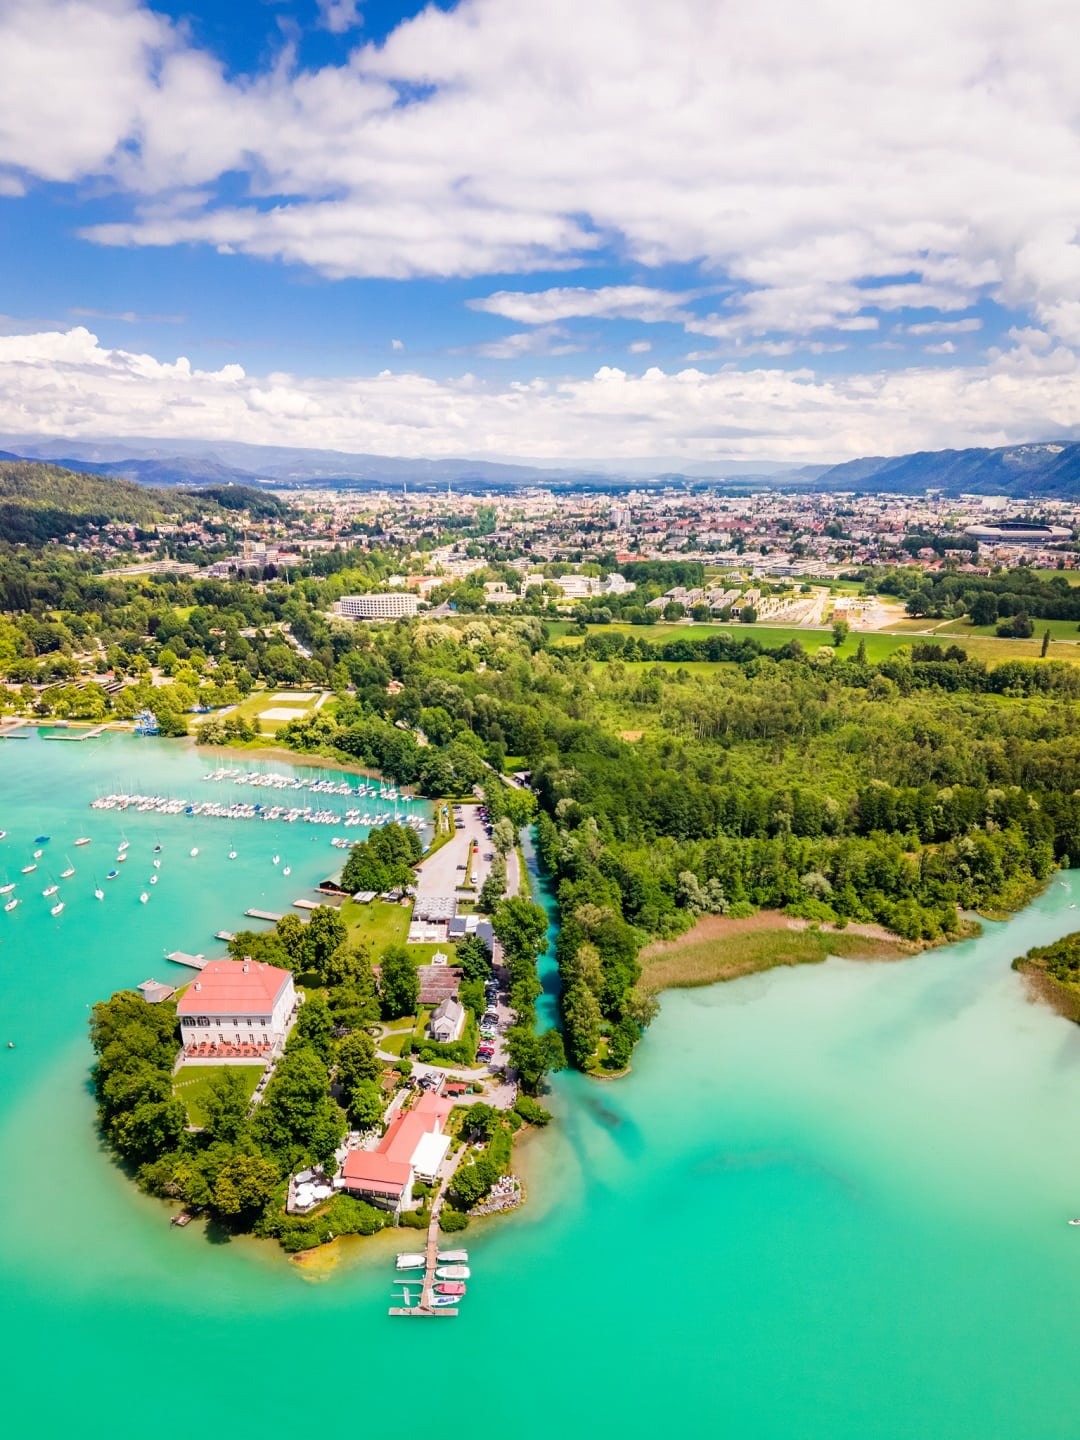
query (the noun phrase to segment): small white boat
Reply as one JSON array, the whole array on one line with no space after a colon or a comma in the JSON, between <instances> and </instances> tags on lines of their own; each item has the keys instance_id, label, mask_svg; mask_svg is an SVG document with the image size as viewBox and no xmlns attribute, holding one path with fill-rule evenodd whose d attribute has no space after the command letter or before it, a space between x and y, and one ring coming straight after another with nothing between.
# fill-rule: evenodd
<instances>
[{"instance_id":1,"label":"small white boat","mask_svg":"<svg viewBox=\"0 0 1080 1440\"><path fill-rule=\"evenodd\" d=\"M126 853L120 853L117 857L117 864L126 862L128 857Z\"/></svg>"},{"instance_id":2,"label":"small white boat","mask_svg":"<svg viewBox=\"0 0 1080 1440\"><path fill-rule=\"evenodd\" d=\"M74 842L74 846L83 846L91 843L90 837L77 837Z\"/></svg>"},{"instance_id":3,"label":"small white boat","mask_svg":"<svg viewBox=\"0 0 1080 1440\"><path fill-rule=\"evenodd\" d=\"M446 1308L457 1307L460 1298L458 1296L436 1294L431 1295L430 1302L431 1306L435 1308Z\"/></svg>"},{"instance_id":4,"label":"small white boat","mask_svg":"<svg viewBox=\"0 0 1080 1440\"><path fill-rule=\"evenodd\" d=\"M464 1249L454 1249L450 1250L437 1250L437 1260L439 1264L467 1264L468 1260L468 1251Z\"/></svg>"},{"instance_id":5,"label":"small white boat","mask_svg":"<svg viewBox=\"0 0 1080 1440\"><path fill-rule=\"evenodd\" d=\"M285 865L282 870L283 875L287 876L291 874L291 866Z\"/></svg>"},{"instance_id":6,"label":"small white boat","mask_svg":"<svg viewBox=\"0 0 1080 1440\"><path fill-rule=\"evenodd\" d=\"M198 856L199 852L198 847L193 847L190 852L190 857L194 858Z\"/></svg>"},{"instance_id":7,"label":"small white boat","mask_svg":"<svg viewBox=\"0 0 1080 1440\"><path fill-rule=\"evenodd\" d=\"M43 897L47 898L57 893L58 889L58 885L54 883L44 889L42 893Z\"/></svg>"},{"instance_id":8,"label":"small white boat","mask_svg":"<svg viewBox=\"0 0 1080 1440\"><path fill-rule=\"evenodd\" d=\"M99 900L104 900L104 891L100 887L96 887L94 891L95 898Z\"/></svg>"},{"instance_id":9,"label":"small white boat","mask_svg":"<svg viewBox=\"0 0 1080 1440\"><path fill-rule=\"evenodd\" d=\"M280 856L275 854L272 858L272 862L275 866L279 864L280 860Z\"/></svg>"},{"instance_id":10,"label":"small white boat","mask_svg":"<svg viewBox=\"0 0 1080 1440\"><path fill-rule=\"evenodd\" d=\"M14 890L16 882L11 882L0 887L0 894L7 894Z\"/></svg>"},{"instance_id":11,"label":"small white boat","mask_svg":"<svg viewBox=\"0 0 1080 1440\"><path fill-rule=\"evenodd\" d=\"M27 874L31 873L37 869L36 863L32 863L22 868L22 873Z\"/></svg>"},{"instance_id":12,"label":"small white boat","mask_svg":"<svg viewBox=\"0 0 1080 1440\"><path fill-rule=\"evenodd\" d=\"M161 864L160 859L156 859L152 862L154 869L159 869Z\"/></svg>"},{"instance_id":13,"label":"small white boat","mask_svg":"<svg viewBox=\"0 0 1080 1440\"><path fill-rule=\"evenodd\" d=\"M54 917L59 915L65 909L65 902L60 901L52 907L50 912Z\"/></svg>"},{"instance_id":14,"label":"small white boat","mask_svg":"<svg viewBox=\"0 0 1080 1440\"><path fill-rule=\"evenodd\" d=\"M235 850L231 850L228 853L228 858L231 860L235 860L237 857L237 853Z\"/></svg>"},{"instance_id":15,"label":"small white boat","mask_svg":"<svg viewBox=\"0 0 1080 1440\"><path fill-rule=\"evenodd\" d=\"M13 898L5 904L4 908L6 912L11 912L18 906L20 902L18 898Z\"/></svg>"},{"instance_id":16,"label":"small white boat","mask_svg":"<svg viewBox=\"0 0 1080 1440\"><path fill-rule=\"evenodd\" d=\"M149 897L148 893L144 891L140 894L139 898L140 902L144 904L148 902Z\"/></svg>"},{"instance_id":17,"label":"small white boat","mask_svg":"<svg viewBox=\"0 0 1080 1440\"><path fill-rule=\"evenodd\" d=\"M43 851L40 849L38 849L33 852L33 859L38 859L42 857Z\"/></svg>"},{"instance_id":18,"label":"small white boat","mask_svg":"<svg viewBox=\"0 0 1080 1440\"><path fill-rule=\"evenodd\" d=\"M1071 1219L1067 1223L1071 1226L1080 1226L1080 1217L1076 1217Z\"/></svg>"},{"instance_id":19,"label":"small white boat","mask_svg":"<svg viewBox=\"0 0 1080 1440\"><path fill-rule=\"evenodd\" d=\"M125 839L120 843L117 850L121 853L125 852L130 846L130 842Z\"/></svg>"},{"instance_id":20,"label":"small white boat","mask_svg":"<svg viewBox=\"0 0 1080 1440\"><path fill-rule=\"evenodd\" d=\"M426 1255L422 1252L406 1252L398 1254L395 1267L400 1271L426 1268Z\"/></svg>"},{"instance_id":21,"label":"small white boat","mask_svg":"<svg viewBox=\"0 0 1080 1440\"><path fill-rule=\"evenodd\" d=\"M438 1267L435 1272L437 1279L444 1280L462 1281L467 1280L471 1277L470 1268L466 1265L456 1264Z\"/></svg>"},{"instance_id":22,"label":"small white boat","mask_svg":"<svg viewBox=\"0 0 1080 1440\"><path fill-rule=\"evenodd\" d=\"M61 878L67 879L75 874L75 868L69 864L68 868L60 872Z\"/></svg>"},{"instance_id":23,"label":"small white boat","mask_svg":"<svg viewBox=\"0 0 1080 1440\"><path fill-rule=\"evenodd\" d=\"M154 885L158 882L159 877L156 874L149 877L149 884Z\"/></svg>"}]
</instances>

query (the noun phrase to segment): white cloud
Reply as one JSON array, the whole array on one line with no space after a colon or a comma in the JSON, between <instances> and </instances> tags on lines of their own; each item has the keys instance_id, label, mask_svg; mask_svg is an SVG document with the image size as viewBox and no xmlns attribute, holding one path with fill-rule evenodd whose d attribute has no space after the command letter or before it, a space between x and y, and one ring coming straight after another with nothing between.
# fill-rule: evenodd
<instances>
[{"instance_id":1,"label":"white cloud","mask_svg":"<svg viewBox=\"0 0 1080 1440\"><path fill-rule=\"evenodd\" d=\"M629 354L642 354L647 353L651 350L652 346L650 341L643 339L632 341L628 348Z\"/></svg>"},{"instance_id":2,"label":"white cloud","mask_svg":"<svg viewBox=\"0 0 1080 1440\"><path fill-rule=\"evenodd\" d=\"M205 372L182 357L166 362L153 356L103 347L87 329L0 337L0 430L16 433L226 439L418 456L500 456L577 459L658 455L698 458L832 459L952 445L1003 444L1080 432L1080 360L1063 346L1041 356L1022 346L975 367L930 365L851 376L819 376L808 370L726 368L712 375L692 367L670 373L652 366L639 375L607 366L588 378L483 383L470 373L443 381L408 372L346 378L275 373L255 377L236 364Z\"/></svg>"},{"instance_id":3,"label":"white cloud","mask_svg":"<svg viewBox=\"0 0 1080 1440\"><path fill-rule=\"evenodd\" d=\"M332 33L341 34L362 24L359 0L318 0L321 24Z\"/></svg>"},{"instance_id":4,"label":"white cloud","mask_svg":"<svg viewBox=\"0 0 1080 1440\"><path fill-rule=\"evenodd\" d=\"M627 319L647 323L689 319L685 306L698 292L677 293L635 285L590 288L584 287L559 287L537 292L518 292L500 291L486 297L468 301L468 307L527 324L545 324L573 318Z\"/></svg>"},{"instance_id":5,"label":"white cloud","mask_svg":"<svg viewBox=\"0 0 1080 1440\"><path fill-rule=\"evenodd\" d=\"M573 266L610 247L636 265L697 264L748 291L745 302L709 321L714 339L788 332L844 324L894 302L861 282L917 275L925 305L959 311L987 290L1065 340L1080 334L1080 132L1074 120L1080 73L1073 0L1028 0L1023 6L918 0L889 8L842 0L807 7L788 0L596 0L584 7L576 0L464 0L449 11L430 5L378 45L359 45L344 64L301 71L290 50L256 76L233 76L175 25L133 0L2 0L0 29L6 81L0 93L0 162L8 187L29 176L62 182L102 176L135 198L132 216L89 231L102 244L162 245L201 241L227 251L309 265L330 276L481 275ZM326 0L322 13L337 27L356 9L348 0ZM227 204L214 199L223 176L247 176ZM185 210L172 202L186 190L199 196Z\"/></svg>"},{"instance_id":6,"label":"white cloud","mask_svg":"<svg viewBox=\"0 0 1080 1440\"><path fill-rule=\"evenodd\" d=\"M485 358L510 360L528 356L562 356L578 352L586 347L574 341L562 327L550 325L528 331L515 333L494 341L470 347L468 352Z\"/></svg>"},{"instance_id":7,"label":"white cloud","mask_svg":"<svg viewBox=\"0 0 1080 1440\"><path fill-rule=\"evenodd\" d=\"M951 355L956 353L956 346L954 342L950 340L946 340L939 343L928 345L924 347L925 353L929 354L944 355Z\"/></svg>"},{"instance_id":8,"label":"white cloud","mask_svg":"<svg viewBox=\"0 0 1080 1440\"><path fill-rule=\"evenodd\" d=\"M403 351L405 347L403 341L398 338L391 339L391 348L395 351Z\"/></svg>"},{"instance_id":9,"label":"white cloud","mask_svg":"<svg viewBox=\"0 0 1080 1440\"><path fill-rule=\"evenodd\" d=\"M963 319L951 321L937 321L914 323L899 328L914 336L952 335L974 333L982 328L982 320L976 316Z\"/></svg>"}]
</instances>

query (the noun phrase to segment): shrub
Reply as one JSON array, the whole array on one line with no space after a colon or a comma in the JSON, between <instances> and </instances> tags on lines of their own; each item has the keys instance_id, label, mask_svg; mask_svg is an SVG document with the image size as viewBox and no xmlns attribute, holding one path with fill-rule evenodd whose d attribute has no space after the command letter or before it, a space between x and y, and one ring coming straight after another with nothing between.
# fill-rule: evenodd
<instances>
[{"instance_id":1,"label":"shrub","mask_svg":"<svg viewBox=\"0 0 1080 1440\"><path fill-rule=\"evenodd\" d=\"M525 1095L519 1095L514 1107L515 1111L526 1123L541 1126L547 1125L552 1119L551 1113L544 1109L535 1098Z\"/></svg>"},{"instance_id":2,"label":"shrub","mask_svg":"<svg viewBox=\"0 0 1080 1440\"><path fill-rule=\"evenodd\" d=\"M469 1217L465 1214L444 1203L439 1218L439 1227L445 1233L453 1233L467 1229L469 1222Z\"/></svg>"},{"instance_id":3,"label":"shrub","mask_svg":"<svg viewBox=\"0 0 1080 1440\"><path fill-rule=\"evenodd\" d=\"M426 1211L403 1211L399 1217L399 1224L407 1228L412 1228L425 1231L429 1222L429 1217Z\"/></svg>"}]
</instances>

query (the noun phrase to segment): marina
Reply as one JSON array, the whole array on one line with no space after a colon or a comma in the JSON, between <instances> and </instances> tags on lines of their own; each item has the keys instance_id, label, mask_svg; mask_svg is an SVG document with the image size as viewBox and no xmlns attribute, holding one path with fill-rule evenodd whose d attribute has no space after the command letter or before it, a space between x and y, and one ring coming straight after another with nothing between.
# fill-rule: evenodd
<instances>
[{"instance_id":1,"label":"marina","mask_svg":"<svg viewBox=\"0 0 1080 1440\"><path fill-rule=\"evenodd\" d=\"M224 802L219 800L191 801L167 795L126 791L115 791L99 795L91 801L91 808L102 811L149 813L161 816L199 817L237 822L274 821L346 828L370 828L391 823L408 826L421 833L431 828L431 822L420 815L408 812L408 799L402 800L397 793L388 791L378 796L395 807L374 813L353 808L343 811L306 805L265 804L245 801ZM350 843L342 837L338 849ZM405 805L406 809L398 809L399 802Z\"/></svg>"}]
</instances>

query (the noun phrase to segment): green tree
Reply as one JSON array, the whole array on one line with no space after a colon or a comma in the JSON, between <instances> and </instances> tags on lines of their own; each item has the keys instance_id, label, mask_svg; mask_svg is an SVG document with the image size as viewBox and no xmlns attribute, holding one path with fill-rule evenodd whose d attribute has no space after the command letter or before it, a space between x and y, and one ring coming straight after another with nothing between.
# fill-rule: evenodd
<instances>
[{"instance_id":1,"label":"green tree","mask_svg":"<svg viewBox=\"0 0 1080 1440\"><path fill-rule=\"evenodd\" d=\"M850 632L850 624L845 620L834 620L832 624L831 630L833 646L838 649L840 648Z\"/></svg>"},{"instance_id":2,"label":"green tree","mask_svg":"<svg viewBox=\"0 0 1080 1440\"><path fill-rule=\"evenodd\" d=\"M344 1092L349 1095L361 1081L378 1079L382 1066L376 1053L374 1039L363 1031L355 1031L338 1044L336 1066L338 1079Z\"/></svg>"},{"instance_id":3,"label":"green tree","mask_svg":"<svg viewBox=\"0 0 1080 1440\"><path fill-rule=\"evenodd\" d=\"M379 1086L372 1079L361 1079L349 1091L349 1114L356 1127L361 1130L373 1128L381 1122L385 1107L385 1099Z\"/></svg>"},{"instance_id":4,"label":"green tree","mask_svg":"<svg viewBox=\"0 0 1080 1440\"><path fill-rule=\"evenodd\" d=\"M506 955L511 959L522 956L534 957L545 952L547 948L547 915L542 907L521 896L513 896L500 901L493 914L493 923L496 934L503 944Z\"/></svg>"},{"instance_id":5,"label":"green tree","mask_svg":"<svg viewBox=\"0 0 1080 1440\"><path fill-rule=\"evenodd\" d=\"M203 1108L205 1115L204 1132L213 1139L235 1144L244 1130L251 1099L238 1070L228 1067L211 1077L203 1101Z\"/></svg>"},{"instance_id":6,"label":"green tree","mask_svg":"<svg viewBox=\"0 0 1080 1440\"><path fill-rule=\"evenodd\" d=\"M462 970L463 978L468 981L487 981L492 975L491 959L484 942L473 935L458 941L455 962Z\"/></svg>"},{"instance_id":7,"label":"green tree","mask_svg":"<svg viewBox=\"0 0 1080 1440\"><path fill-rule=\"evenodd\" d=\"M345 942L348 933L346 924L336 910L327 906L319 906L310 913L310 919L306 927L307 935L307 949L312 967L324 983L328 965L333 954Z\"/></svg>"},{"instance_id":8,"label":"green tree","mask_svg":"<svg viewBox=\"0 0 1080 1440\"><path fill-rule=\"evenodd\" d=\"M395 1019L416 1013L420 988L418 970L404 945L395 945L387 948L382 957L381 962L379 988L382 1009L385 1019Z\"/></svg>"},{"instance_id":9,"label":"green tree","mask_svg":"<svg viewBox=\"0 0 1080 1440\"><path fill-rule=\"evenodd\" d=\"M213 1205L222 1215L239 1216L263 1211L271 1200L281 1179L281 1173L277 1165L269 1158L256 1154L239 1154L223 1165L218 1174L213 1190Z\"/></svg>"},{"instance_id":10,"label":"green tree","mask_svg":"<svg viewBox=\"0 0 1080 1440\"><path fill-rule=\"evenodd\" d=\"M297 1013L297 1017L287 1042L287 1049L295 1050L310 1047L325 1064L329 1064L334 1055L333 1018L326 1000L320 993L309 994Z\"/></svg>"},{"instance_id":11,"label":"green tree","mask_svg":"<svg viewBox=\"0 0 1080 1440\"><path fill-rule=\"evenodd\" d=\"M462 1133L474 1136L484 1141L489 1141L501 1124L499 1112L491 1106L482 1102L476 1102L467 1109L462 1119Z\"/></svg>"}]
</instances>

